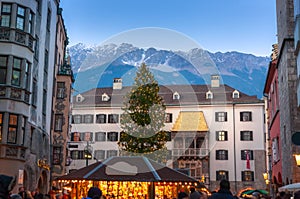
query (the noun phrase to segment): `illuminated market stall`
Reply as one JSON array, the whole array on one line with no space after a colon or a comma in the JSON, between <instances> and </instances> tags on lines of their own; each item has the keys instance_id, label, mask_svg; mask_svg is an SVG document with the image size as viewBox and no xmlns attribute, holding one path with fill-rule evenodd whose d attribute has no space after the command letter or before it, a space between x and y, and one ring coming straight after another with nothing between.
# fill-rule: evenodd
<instances>
[{"instance_id":1,"label":"illuminated market stall","mask_svg":"<svg viewBox=\"0 0 300 199\"><path fill-rule=\"evenodd\" d=\"M144 157L138 157L134 156L132 157L112 157L107 159L102 162L98 162L56 179L58 183L66 185L70 191L71 197L73 199L86 197L88 189L93 186L97 186L102 190L103 194L106 198L115 198L124 199L131 198L156 199L177 198L178 191L184 189L187 193L191 186L199 187L203 189L207 190L205 186L197 180L170 168L164 165L162 165Z\"/></svg>"}]
</instances>

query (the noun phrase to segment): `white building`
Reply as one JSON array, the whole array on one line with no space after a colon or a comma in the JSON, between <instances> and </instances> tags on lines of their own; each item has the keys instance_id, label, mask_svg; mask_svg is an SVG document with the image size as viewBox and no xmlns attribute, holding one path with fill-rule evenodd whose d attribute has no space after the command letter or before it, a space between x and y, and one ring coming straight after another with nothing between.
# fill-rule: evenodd
<instances>
[{"instance_id":1,"label":"white building","mask_svg":"<svg viewBox=\"0 0 300 199\"><path fill-rule=\"evenodd\" d=\"M232 190L236 192L248 187L259 188L265 188L264 180L262 175L265 171L264 126L264 102L255 96L249 96L226 85L220 85L218 76L212 76L211 85L182 85L160 86L159 95L163 97L166 107L166 117L164 130L168 131L170 136L167 147L171 155L166 163L169 167L181 170L202 181L212 190L218 187L220 179L227 178L231 183ZM73 101L71 139L69 145L70 155L72 159L69 170L77 169L96 161L101 161L112 156L119 155L117 143L119 139L121 130L119 122L119 118L122 113L121 109L123 97L131 88L122 86L122 79L115 79L113 87L109 88L98 88L76 95ZM87 145L91 153L91 157L84 156Z\"/></svg>"}]
</instances>

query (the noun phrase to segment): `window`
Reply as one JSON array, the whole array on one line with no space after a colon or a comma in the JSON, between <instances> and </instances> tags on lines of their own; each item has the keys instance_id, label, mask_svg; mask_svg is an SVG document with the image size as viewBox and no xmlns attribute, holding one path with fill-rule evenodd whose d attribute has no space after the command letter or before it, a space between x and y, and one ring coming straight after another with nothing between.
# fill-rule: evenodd
<instances>
[{"instance_id":1,"label":"window","mask_svg":"<svg viewBox=\"0 0 300 199\"><path fill-rule=\"evenodd\" d=\"M241 160L247 160L247 155L249 155L249 159L252 160L253 160L253 151L251 150L241 150Z\"/></svg>"},{"instance_id":2,"label":"window","mask_svg":"<svg viewBox=\"0 0 300 199\"><path fill-rule=\"evenodd\" d=\"M1 113L0 114L0 144L2 140L2 136L3 122L3 115L5 114Z\"/></svg>"},{"instance_id":3,"label":"window","mask_svg":"<svg viewBox=\"0 0 300 199\"><path fill-rule=\"evenodd\" d=\"M53 163L54 165L58 165L61 164L62 161L61 156L62 152L62 148L60 147L53 147Z\"/></svg>"},{"instance_id":4,"label":"window","mask_svg":"<svg viewBox=\"0 0 300 199\"><path fill-rule=\"evenodd\" d=\"M117 150L108 150L107 153L107 158L114 157L112 156L117 156Z\"/></svg>"},{"instance_id":5,"label":"window","mask_svg":"<svg viewBox=\"0 0 300 199\"><path fill-rule=\"evenodd\" d=\"M117 114L109 114L108 117L108 123L118 123L119 121L119 115Z\"/></svg>"},{"instance_id":6,"label":"window","mask_svg":"<svg viewBox=\"0 0 300 199\"><path fill-rule=\"evenodd\" d=\"M217 131L216 134L216 140L219 141L227 141L228 139L227 135L227 131Z\"/></svg>"},{"instance_id":7,"label":"window","mask_svg":"<svg viewBox=\"0 0 300 199\"><path fill-rule=\"evenodd\" d=\"M103 94L102 95L102 101L109 101L110 99L110 97L105 93Z\"/></svg>"},{"instance_id":8,"label":"window","mask_svg":"<svg viewBox=\"0 0 300 199\"><path fill-rule=\"evenodd\" d=\"M57 86L56 97L58 99L64 99L65 95L65 82L57 82Z\"/></svg>"},{"instance_id":9,"label":"window","mask_svg":"<svg viewBox=\"0 0 300 199\"><path fill-rule=\"evenodd\" d=\"M213 99L213 93L211 91L207 91L209 92L206 92L206 99Z\"/></svg>"},{"instance_id":10,"label":"window","mask_svg":"<svg viewBox=\"0 0 300 199\"><path fill-rule=\"evenodd\" d=\"M0 56L0 84L6 84L6 77L7 67L8 57L6 56Z\"/></svg>"},{"instance_id":11,"label":"window","mask_svg":"<svg viewBox=\"0 0 300 199\"><path fill-rule=\"evenodd\" d=\"M173 95L173 100L179 100L180 98L180 96L178 92L174 92Z\"/></svg>"},{"instance_id":12,"label":"window","mask_svg":"<svg viewBox=\"0 0 300 199\"><path fill-rule=\"evenodd\" d=\"M29 14L29 22L28 26L29 24L28 29L28 33L32 34L33 32L33 14L31 11Z\"/></svg>"},{"instance_id":13,"label":"window","mask_svg":"<svg viewBox=\"0 0 300 199\"><path fill-rule=\"evenodd\" d=\"M82 122L82 116L80 115L73 115L72 118L73 118L72 123L77 124L83 123Z\"/></svg>"},{"instance_id":14,"label":"window","mask_svg":"<svg viewBox=\"0 0 300 199\"><path fill-rule=\"evenodd\" d=\"M88 115L84 115L84 123L93 123L93 115L89 114Z\"/></svg>"},{"instance_id":15,"label":"window","mask_svg":"<svg viewBox=\"0 0 300 199\"><path fill-rule=\"evenodd\" d=\"M30 74L30 64L31 63L27 62L25 64L25 69L24 84L24 88L27 90L29 90L30 84L30 76L29 78Z\"/></svg>"},{"instance_id":16,"label":"window","mask_svg":"<svg viewBox=\"0 0 300 199\"><path fill-rule=\"evenodd\" d=\"M254 172L252 171L242 171L242 181L254 181Z\"/></svg>"},{"instance_id":17,"label":"window","mask_svg":"<svg viewBox=\"0 0 300 199\"><path fill-rule=\"evenodd\" d=\"M94 156L96 160L100 160L105 159L105 150L96 150L95 149Z\"/></svg>"},{"instance_id":18,"label":"window","mask_svg":"<svg viewBox=\"0 0 300 199\"><path fill-rule=\"evenodd\" d=\"M37 85L37 81L34 77L32 87L32 105L35 106L37 105L37 89L38 91Z\"/></svg>"},{"instance_id":19,"label":"window","mask_svg":"<svg viewBox=\"0 0 300 199\"><path fill-rule=\"evenodd\" d=\"M252 121L252 116L251 112L240 112L240 121Z\"/></svg>"},{"instance_id":20,"label":"window","mask_svg":"<svg viewBox=\"0 0 300 199\"><path fill-rule=\"evenodd\" d=\"M80 141L93 141L93 138L92 140L93 136L93 133L91 132L83 132L85 133L80 133Z\"/></svg>"},{"instance_id":21,"label":"window","mask_svg":"<svg viewBox=\"0 0 300 199\"><path fill-rule=\"evenodd\" d=\"M251 131L241 131L240 133L240 137L241 141L253 141L253 132Z\"/></svg>"},{"instance_id":22,"label":"window","mask_svg":"<svg viewBox=\"0 0 300 199\"><path fill-rule=\"evenodd\" d=\"M172 123L172 113L166 113L165 116L165 123Z\"/></svg>"},{"instance_id":23,"label":"window","mask_svg":"<svg viewBox=\"0 0 300 199\"><path fill-rule=\"evenodd\" d=\"M226 150L216 150L216 160L228 160L228 151Z\"/></svg>"},{"instance_id":24,"label":"window","mask_svg":"<svg viewBox=\"0 0 300 199\"><path fill-rule=\"evenodd\" d=\"M183 144L183 138L177 137L175 137L174 142L174 148L183 148L184 147Z\"/></svg>"},{"instance_id":25,"label":"window","mask_svg":"<svg viewBox=\"0 0 300 199\"><path fill-rule=\"evenodd\" d=\"M34 54L34 58L37 59L39 58L39 39L38 35L35 35L35 41L36 39L35 43Z\"/></svg>"},{"instance_id":26,"label":"window","mask_svg":"<svg viewBox=\"0 0 300 199\"><path fill-rule=\"evenodd\" d=\"M10 114L9 117L8 136L7 134L7 143L13 144L17 144L17 134L18 120L18 116L14 114Z\"/></svg>"},{"instance_id":27,"label":"window","mask_svg":"<svg viewBox=\"0 0 300 199\"><path fill-rule=\"evenodd\" d=\"M62 131L63 123L63 114L55 114L55 122L54 131Z\"/></svg>"},{"instance_id":28,"label":"window","mask_svg":"<svg viewBox=\"0 0 300 199\"><path fill-rule=\"evenodd\" d=\"M47 27L47 31L50 31L51 19L51 12L48 8L47 18L47 22L46 27Z\"/></svg>"},{"instance_id":29,"label":"window","mask_svg":"<svg viewBox=\"0 0 300 199\"><path fill-rule=\"evenodd\" d=\"M10 27L10 23L11 11L11 4L7 4L3 3L2 5L1 12L1 26L6 27Z\"/></svg>"},{"instance_id":30,"label":"window","mask_svg":"<svg viewBox=\"0 0 300 199\"><path fill-rule=\"evenodd\" d=\"M96 132L95 135L95 141L106 141L106 133L104 132Z\"/></svg>"},{"instance_id":31,"label":"window","mask_svg":"<svg viewBox=\"0 0 300 199\"><path fill-rule=\"evenodd\" d=\"M106 123L106 114L97 114L96 117L96 123Z\"/></svg>"},{"instance_id":32,"label":"window","mask_svg":"<svg viewBox=\"0 0 300 199\"><path fill-rule=\"evenodd\" d=\"M19 58L15 58L14 56L13 60L13 64L12 77L11 84L15 86L20 86L21 72L21 66L22 60Z\"/></svg>"},{"instance_id":33,"label":"window","mask_svg":"<svg viewBox=\"0 0 300 199\"><path fill-rule=\"evenodd\" d=\"M172 141L172 134L169 130L167 133L166 131L167 137L167 141Z\"/></svg>"},{"instance_id":34,"label":"window","mask_svg":"<svg viewBox=\"0 0 300 199\"><path fill-rule=\"evenodd\" d=\"M232 98L239 98L239 93L236 89L232 94Z\"/></svg>"},{"instance_id":35,"label":"window","mask_svg":"<svg viewBox=\"0 0 300 199\"><path fill-rule=\"evenodd\" d=\"M85 151L81 150L83 151L78 150L74 150L72 151L71 152L71 158L74 159L85 159Z\"/></svg>"},{"instance_id":36,"label":"window","mask_svg":"<svg viewBox=\"0 0 300 199\"><path fill-rule=\"evenodd\" d=\"M80 133L78 132L74 132L72 133L71 134L71 141L75 141L76 142L81 141L80 138Z\"/></svg>"},{"instance_id":37,"label":"window","mask_svg":"<svg viewBox=\"0 0 300 199\"><path fill-rule=\"evenodd\" d=\"M216 171L216 180L219 181L223 179L224 179L228 180L229 178L228 179L229 174L228 173L230 172L223 170L218 170L220 171Z\"/></svg>"},{"instance_id":38,"label":"window","mask_svg":"<svg viewBox=\"0 0 300 199\"><path fill-rule=\"evenodd\" d=\"M21 137L23 138L21 142L21 145L24 145L25 139L25 132L27 121L27 117L23 116L22 118L21 125L22 123L21 130Z\"/></svg>"},{"instance_id":39,"label":"window","mask_svg":"<svg viewBox=\"0 0 300 199\"><path fill-rule=\"evenodd\" d=\"M110 141L118 141L118 132L108 132L107 135L107 140Z\"/></svg>"},{"instance_id":40,"label":"window","mask_svg":"<svg viewBox=\"0 0 300 199\"><path fill-rule=\"evenodd\" d=\"M222 122L228 121L227 120L227 112L216 112L215 115L215 121Z\"/></svg>"},{"instance_id":41,"label":"window","mask_svg":"<svg viewBox=\"0 0 300 199\"><path fill-rule=\"evenodd\" d=\"M18 6L17 9L17 13L16 24L16 28L22 30L24 30L25 22L25 8L20 6Z\"/></svg>"}]
</instances>

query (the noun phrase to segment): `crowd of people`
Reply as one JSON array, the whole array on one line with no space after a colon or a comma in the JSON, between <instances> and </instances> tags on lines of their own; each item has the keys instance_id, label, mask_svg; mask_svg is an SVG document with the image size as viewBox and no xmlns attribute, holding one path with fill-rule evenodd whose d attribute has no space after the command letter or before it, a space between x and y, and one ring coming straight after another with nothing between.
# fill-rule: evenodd
<instances>
[{"instance_id":1,"label":"crowd of people","mask_svg":"<svg viewBox=\"0 0 300 199\"><path fill-rule=\"evenodd\" d=\"M39 188L33 191L27 191L24 187L20 187L17 193L11 193L11 191L15 185L15 177L8 176L4 175L0 175L0 199L70 199L70 196L66 194L57 194L53 195L47 194L43 194L39 192ZM209 197L204 193L199 192L193 187L190 188L190 192L186 193L183 189L179 191L177 199L239 199L238 195L233 195L230 189L230 185L229 181L224 179L220 181L220 186L218 191L213 191ZM98 187L91 187L88 191L87 195L84 199L103 199L102 192ZM283 192L278 193L274 199L288 199L292 198L295 199L300 199L300 191L297 191L292 194ZM272 197L267 197L257 192L253 192L250 198L253 199L269 199Z\"/></svg>"}]
</instances>

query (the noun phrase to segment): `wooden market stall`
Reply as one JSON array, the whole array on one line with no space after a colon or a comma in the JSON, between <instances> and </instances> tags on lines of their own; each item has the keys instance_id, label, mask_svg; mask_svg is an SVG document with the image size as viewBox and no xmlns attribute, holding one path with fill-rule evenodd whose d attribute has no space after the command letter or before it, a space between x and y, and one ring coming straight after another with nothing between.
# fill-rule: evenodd
<instances>
[{"instance_id":1,"label":"wooden market stall","mask_svg":"<svg viewBox=\"0 0 300 199\"><path fill-rule=\"evenodd\" d=\"M88 189L93 186L99 187L102 191L105 198L116 198L123 199L132 198L136 199L140 198L147 199L169 199L177 198L177 194L179 190L183 189L188 193L189 188L192 186L199 187L205 189L207 188L195 179L175 170L144 157L131 156L133 157L112 157L107 159L102 162L98 162L56 179L60 183L67 184L71 191L71 199L86 197Z\"/></svg>"}]
</instances>

